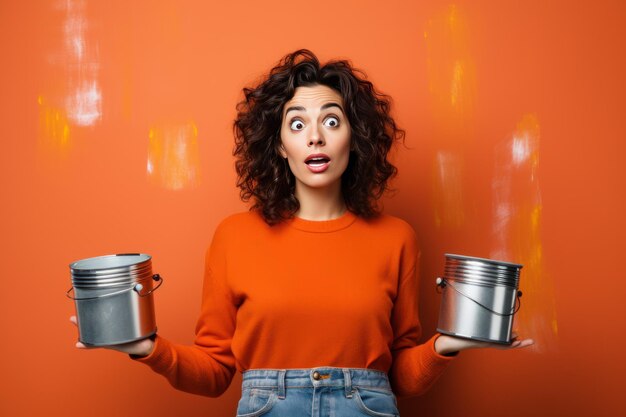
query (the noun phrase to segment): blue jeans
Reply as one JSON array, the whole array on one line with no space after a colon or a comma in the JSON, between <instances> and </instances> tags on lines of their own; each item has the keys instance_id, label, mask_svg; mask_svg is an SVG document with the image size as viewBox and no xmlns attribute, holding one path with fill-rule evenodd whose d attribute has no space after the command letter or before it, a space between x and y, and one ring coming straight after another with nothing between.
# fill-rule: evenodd
<instances>
[{"instance_id":1,"label":"blue jeans","mask_svg":"<svg viewBox=\"0 0 626 417\"><path fill-rule=\"evenodd\" d=\"M355 368L320 367L307 369L254 369L243 372L242 387L242 396L238 404L237 417L361 417L365 416L386 417L399 417L396 398L390 386L387 374L381 371Z\"/></svg>"}]
</instances>

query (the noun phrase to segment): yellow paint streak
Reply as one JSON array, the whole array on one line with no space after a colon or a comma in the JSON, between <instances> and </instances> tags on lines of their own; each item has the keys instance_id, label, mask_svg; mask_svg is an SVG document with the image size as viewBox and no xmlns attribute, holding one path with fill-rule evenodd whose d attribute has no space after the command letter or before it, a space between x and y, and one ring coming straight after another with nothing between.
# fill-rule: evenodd
<instances>
[{"instance_id":1,"label":"yellow paint streak","mask_svg":"<svg viewBox=\"0 0 626 417\"><path fill-rule=\"evenodd\" d=\"M147 168L147 175L152 182L167 189L176 190L194 186L198 183L200 171L198 141L198 128L192 121L187 123L161 125L150 128L148 135L149 140Z\"/></svg>"},{"instance_id":2,"label":"yellow paint streak","mask_svg":"<svg viewBox=\"0 0 626 417\"><path fill-rule=\"evenodd\" d=\"M427 53L426 60L428 71L428 88L432 101L432 107L436 117L441 119L440 123L450 126L455 124L460 125L471 118L476 86L475 70L471 53L467 20L461 10L455 5L451 5L428 20L424 34Z\"/></svg>"},{"instance_id":3,"label":"yellow paint streak","mask_svg":"<svg viewBox=\"0 0 626 417\"><path fill-rule=\"evenodd\" d=\"M540 205L538 205L532 210L531 215L531 230L536 231L539 229L539 225L541 213L541 209L542 209Z\"/></svg>"},{"instance_id":4,"label":"yellow paint streak","mask_svg":"<svg viewBox=\"0 0 626 417\"><path fill-rule=\"evenodd\" d=\"M450 5L448 9L448 23L451 31L454 31L455 29L458 25L458 9L456 5Z\"/></svg>"},{"instance_id":5,"label":"yellow paint streak","mask_svg":"<svg viewBox=\"0 0 626 417\"><path fill-rule=\"evenodd\" d=\"M458 105L460 100L462 91L463 83L462 84L463 78L463 67L460 61L457 61L454 66L452 81L451 92L451 103L453 107Z\"/></svg>"},{"instance_id":6,"label":"yellow paint streak","mask_svg":"<svg viewBox=\"0 0 626 417\"><path fill-rule=\"evenodd\" d=\"M39 113L40 125L40 142L42 146L53 149L64 150L69 146L70 138L70 128L68 119L64 110L47 105L44 97L40 95L37 99L40 109Z\"/></svg>"}]
</instances>

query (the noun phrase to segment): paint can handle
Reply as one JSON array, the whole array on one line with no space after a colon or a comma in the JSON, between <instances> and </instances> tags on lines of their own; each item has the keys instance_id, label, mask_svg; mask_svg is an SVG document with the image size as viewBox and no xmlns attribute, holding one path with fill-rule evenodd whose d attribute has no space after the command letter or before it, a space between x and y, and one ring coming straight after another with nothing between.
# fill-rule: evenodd
<instances>
[{"instance_id":1,"label":"paint can handle","mask_svg":"<svg viewBox=\"0 0 626 417\"><path fill-rule=\"evenodd\" d=\"M482 307L490 312L499 316L506 317L515 315L519 311L521 307L521 298L523 294L521 290L517 290L516 295L516 301L511 313L501 313L493 310L467 295L454 286L451 282L447 281L445 278L437 277L436 281L437 291L439 293L441 293L443 288L449 286L456 292L463 296Z\"/></svg>"},{"instance_id":2,"label":"paint can handle","mask_svg":"<svg viewBox=\"0 0 626 417\"><path fill-rule=\"evenodd\" d=\"M158 284L153 288L147 292L142 294L141 291L143 289L143 285L140 283L135 284L132 286L119 291L98 296L93 297L75 298L70 294L74 289L73 285L69 290L66 291L66 296L71 299L77 301L81 301L99 299L117 295L130 291L135 290L140 297L144 297L149 295L152 293L162 285L164 280L159 274L155 274L151 277L154 281L158 281Z\"/></svg>"},{"instance_id":3,"label":"paint can handle","mask_svg":"<svg viewBox=\"0 0 626 417\"><path fill-rule=\"evenodd\" d=\"M163 283L164 279L158 274L154 274L152 277L153 280L158 282L158 284L150 290L147 293L143 294L140 292L143 288L143 284L137 284L133 289L137 292L139 296L144 297L149 295L158 289Z\"/></svg>"}]
</instances>

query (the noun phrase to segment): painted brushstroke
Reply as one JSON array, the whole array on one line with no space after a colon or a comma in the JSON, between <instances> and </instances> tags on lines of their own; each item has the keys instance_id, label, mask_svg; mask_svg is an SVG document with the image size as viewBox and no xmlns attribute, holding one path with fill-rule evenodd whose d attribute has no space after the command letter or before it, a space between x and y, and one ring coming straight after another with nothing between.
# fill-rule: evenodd
<instances>
[{"instance_id":1,"label":"painted brushstroke","mask_svg":"<svg viewBox=\"0 0 626 417\"><path fill-rule=\"evenodd\" d=\"M86 16L86 2L79 0L67 0L63 4L66 13L66 17L63 25L67 68L68 91L65 100L65 108L68 119L77 126L91 126L101 120L102 114L102 96L98 79L99 71L98 46L96 42L87 42L88 22Z\"/></svg>"},{"instance_id":2,"label":"painted brushstroke","mask_svg":"<svg viewBox=\"0 0 626 417\"><path fill-rule=\"evenodd\" d=\"M465 214L462 181L464 173L462 159L457 155L449 152L439 151L436 155L434 163L434 187L433 189L435 224L439 227L454 229L460 228L465 223Z\"/></svg>"},{"instance_id":3,"label":"painted brushstroke","mask_svg":"<svg viewBox=\"0 0 626 417\"><path fill-rule=\"evenodd\" d=\"M40 132L40 142L43 147L47 149L63 150L68 148L70 137L70 125L64 109L56 108L48 104L46 99L40 95L37 100L39 106L40 124L39 122Z\"/></svg>"},{"instance_id":4,"label":"painted brushstroke","mask_svg":"<svg viewBox=\"0 0 626 417\"><path fill-rule=\"evenodd\" d=\"M442 118L448 123L452 122L461 123L470 117L472 112L476 86L474 65L471 56L469 42L469 33L466 19L456 5L450 5L445 10L428 20L424 33L427 55L428 86L436 116Z\"/></svg>"},{"instance_id":5,"label":"painted brushstroke","mask_svg":"<svg viewBox=\"0 0 626 417\"><path fill-rule=\"evenodd\" d=\"M493 187L493 247L490 256L495 259L524 264L521 274L520 287L524 294L522 298L523 307L516 317L516 326L525 337L533 337L536 341L535 350L540 351L556 350L558 330L553 282L544 267L544 258L541 239L541 213L542 209L541 196L537 172L539 162L540 140L540 127L537 117L532 113L523 116L511 138L507 140L496 148Z\"/></svg>"},{"instance_id":6,"label":"painted brushstroke","mask_svg":"<svg viewBox=\"0 0 626 417\"><path fill-rule=\"evenodd\" d=\"M178 124L166 124L152 127L149 132L149 142L147 164L147 175L152 182L170 190L178 190L196 185L199 179L200 170L199 165L198 132L196 125L192 122Z\"/></svg>"}]
</instances>

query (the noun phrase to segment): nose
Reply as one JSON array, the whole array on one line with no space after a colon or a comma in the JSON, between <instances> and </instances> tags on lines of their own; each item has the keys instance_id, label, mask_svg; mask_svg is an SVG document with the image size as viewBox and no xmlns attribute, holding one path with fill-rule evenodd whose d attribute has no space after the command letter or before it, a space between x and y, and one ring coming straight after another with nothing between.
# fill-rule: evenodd
<instances>
[{"instance_id":1,"label":"nose","mask_svg":"<svg viewBox=\"0 0 626 417\"><path fill-rule=\"evenodd\" d=\"M308 146L312 146L316 144L320 145L324 145L325 143L324 138L321 132L318 128L314 126L311 130L310 137L309 135L308 142Z\"/></svg>"}]
</instances>

